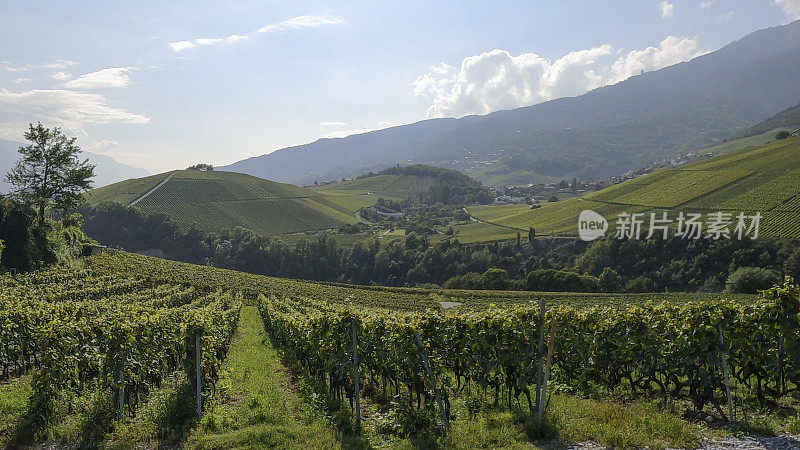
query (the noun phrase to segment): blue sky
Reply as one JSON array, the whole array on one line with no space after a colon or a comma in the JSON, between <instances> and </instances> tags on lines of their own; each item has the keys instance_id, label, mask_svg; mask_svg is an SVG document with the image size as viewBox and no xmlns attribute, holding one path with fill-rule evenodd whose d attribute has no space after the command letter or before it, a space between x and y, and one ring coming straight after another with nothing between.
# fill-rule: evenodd
<instances>
[{"instance_id":1,"label":"blue sky","mask_svg":"<svg viewBox=\"0 0 800 450\"><path fill-rule=\"evenodd\" d=\"M563 95L576 95L645 70L654 70L716 49L755 30L789 22L800 16L800 0L684 1L635 1L487 2L483 1L299 2L203 2L39 2L5 1L0 7L0 138L19 141L27 122L40 120L47 126L62 126L84 149L108 155L122 162L158 172L204 161L219 165L287 146L441 116L461 116L533 104Z\"/></svg>"}]
</instances>

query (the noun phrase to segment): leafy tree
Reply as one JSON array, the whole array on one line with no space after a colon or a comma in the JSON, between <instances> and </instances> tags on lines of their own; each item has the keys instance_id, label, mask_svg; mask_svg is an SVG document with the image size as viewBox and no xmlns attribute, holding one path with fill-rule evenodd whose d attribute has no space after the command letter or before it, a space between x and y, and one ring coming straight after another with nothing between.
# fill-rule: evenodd
<instances>
[{"instance_id":1,"label":"leafy tree","mask_svg":"<svg viewBox=\"0 0 800 450\"><path fill-rule=\"evenodd\" d=\"M778 131L775 137L779 140L786 139L790 137L790 133L789 132L785 130Z\"/></svg>"},{"instance_id":2,"label":"leafy tree","mask_svg":"<svg viewBox=\"0 0 800 450\"><path fill-rule=\"evenodd\" d=\"M506 270L495 268L490 268L482 276L482 284L484 289L499 290L505 290L509 288L510 284L510 280L508 272Z\"/></svg>"},{"instance_id":3,"label":"leafy tree","mask_svg":"<svg viewBox=\"0 0 800 450\"><path fill-rule=\"evenodd\" d=\"M186 170L207 171L213 171L213 165L204 163L200 163L188 167Z\"/></svg>"},{"instance_id":4,"label":"leafy tree","mask_svg":"<svg viewBox=\"0 0 800 450\"><path fill-rule=\"evenodd\" d=\"M757 267L740 267L728 277L726 284L729 291L735 293L748 293L755 294L760 290L764 290L769 288L780 281L780 274L773 270Z\"/></svg>"},{"instance_id":5,"label":"leafy tree","mask_svg":"<svg viewBox=\"0 0 800 450\"><path fill-rule=\"evenodd\" d=\"M25 139L32 143L18 150L22 157L6 175L6 181L14 185L12 195L24 203L35 205L37 209L37 223L40 227L44 222L46 209L51 206L64 211L73 210L82 200L82 193L90 188L94 174L94 165L89 164L87 159L81 162L78 156L82 150L75 145L76 137L69 138L60 132L60 128L48 129L38 122L37 126L30 125L29 131L24 134Z\"/></svg>"},{"instance_id":6,"label":"leafy tree","mask_svg":"<svg viewBox=\"0 0 800 450\"><path fill-rule=\"evenodd\" d=\"M622 286L622 279L616 270L610 267L605 267L602 272L598 278L598 282L600 289L604 292L614 292L620 290Z\"/></svg>"}]
</instances>

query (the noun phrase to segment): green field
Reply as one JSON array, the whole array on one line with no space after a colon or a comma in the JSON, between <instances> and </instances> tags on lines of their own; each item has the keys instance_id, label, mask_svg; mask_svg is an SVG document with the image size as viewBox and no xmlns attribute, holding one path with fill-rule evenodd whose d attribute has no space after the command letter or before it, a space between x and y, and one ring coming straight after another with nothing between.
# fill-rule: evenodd
<instances>
[{"instance_id":1,"label":"green field","mask_svg":"<svg viewBox=\"0 0 800 450\"><path fill-rule=\"evenodd\" d=\"M147 212L165 214L178 224L185 227L194 226L203 231L213 231L242 227L264 235L276 235L324 229L358 221L354 208L336 196L329 195L292 185L274 182L239 173L212 171L187 171L172 172L139 179L129 180L94 190L87 194L88 203L116 202L130 204L138 199L136 206ZM156 190L143 197L150 190L157 186ZM165 184L158 185L169 176Z\"/></svg>"},{"instance_id":2,"label":"green field","mask_svg":"<svg viewBox=\"0 0 800 450\"><path fill-rule=\"evenodd\" d=\"M416 200L420 193L424 193L438 181L434 178L422 177L411 175L377 175L369 177L343 181L325 185L313 188L316 191L328 195L330 200L352 211L356 211L363 207L374 205L379 198L398 201L411 198Z\"/></svg>"},{"instance_id":3,"label":"green field","mask_svg":"<svg viewBox=\"0 0 800 450\"><path fill-rule=\"evenodd\" d=\"M576 235L578 214L585 209L594 210L613 222L618 213L662 211L710 213L720 211L751 214L762 212L761 235L766 236L798 238L800 233L800 184L800 138L795 137L755 147L749 144L763 142L765 134L725 144L716 149L726 153L677 168L666 168L581 197L545 204L536 210L517 205L472 207L468 209L473 218L486 223L459 226L455 229L469 241L490 240L515 236L516 230L525 232L532 226L539 235Z\"/></svg>"}]
</instances>

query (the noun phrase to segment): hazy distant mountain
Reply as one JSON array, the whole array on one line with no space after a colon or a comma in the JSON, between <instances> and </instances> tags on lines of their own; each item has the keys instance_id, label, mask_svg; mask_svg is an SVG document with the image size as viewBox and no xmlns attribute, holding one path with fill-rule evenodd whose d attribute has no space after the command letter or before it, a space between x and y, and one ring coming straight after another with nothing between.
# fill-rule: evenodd
<instances>
[{"instance_id":1,"label":"hazy distant mountain","mask_svg":"<svg viewBox=\"0 0 800 450\"><path fill-rule=\"evenodd\" d=\"M792 131L800 128L800 104L799 104L784 110L764 121L759 123L736 135L734 138L752 136L780 128L784 128L792 130Z\"/></svg>"},{"instance_id":2,"label":"hazy distant mountain","mask_svg":"<svg viewBox=\"0 0 800 450\"><path fill-rule=\"evenodd\" d=\"M283 182L306 183L316 180L333 179L395 164L422 163L458 169L491 184L521 183L536 179L609 176L645 165L657 160L714 144L795 104L800 98L800 20L787 25L757 31L714 52L674 66L636 76L612 86L603 87L577 97L559 99L528 107L457 119L430 120L340 139L325 139L237 162L220 169L238 171Z\"/></svg>"},{"instance_id":3,"label":"hazy distant mountain","mask_svg":"<svg viewBox=\"0 0 800 450\"><path fill-rule=\"evenodd\" d=\"M97 187L103 186L131 178L141 177L150 175L147 170L122 164L107 156L83 151L82 158L88 158L92 164L96 165L95 172L96 174L94 186ZM8 192L10 185L4 182L6 171L19 159L18 148L25 144L0 139L0 193L4 193Z\"/></svg>"}]
</instances>

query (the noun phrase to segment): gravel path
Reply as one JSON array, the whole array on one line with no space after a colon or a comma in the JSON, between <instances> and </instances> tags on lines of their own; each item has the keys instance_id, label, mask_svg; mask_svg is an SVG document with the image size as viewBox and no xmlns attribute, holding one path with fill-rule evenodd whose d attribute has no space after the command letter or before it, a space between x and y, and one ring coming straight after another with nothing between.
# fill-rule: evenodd
<instances>
[{"instance_id":1,"label":"gravel path","mask_svg":"<svg viewBox=\"0 0 800 450\"><path fill-rule=\"evenodd\" d=\"M784 435L786 436L766 437L738 437L714 439L704 439L700 448L704 450L783 450L800 449L800 436L796 435ZM568 444L562 447L554 447L569 450L602 450L607 448L598 444L589 442L579 443Z\"/></svg>"},{"instance_id":2,"label":"gravel path","mask_svg":"<svg viewBox=\"0 0 800 450\"><path fill-rule=\"evenodd\" d=\"M710 450L767 450L800 449L800 436L794 435L785 435L787 436L765 437L743 437L708 440L704 442L702 448Z\"/></svg>"}]
</instances>

